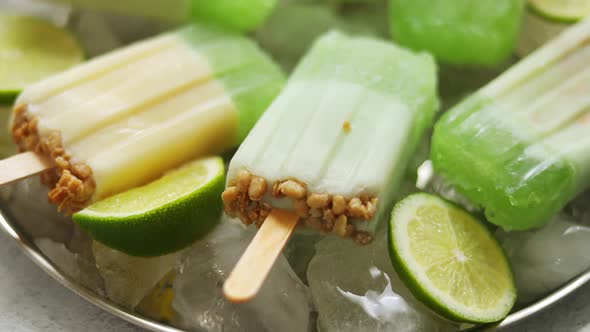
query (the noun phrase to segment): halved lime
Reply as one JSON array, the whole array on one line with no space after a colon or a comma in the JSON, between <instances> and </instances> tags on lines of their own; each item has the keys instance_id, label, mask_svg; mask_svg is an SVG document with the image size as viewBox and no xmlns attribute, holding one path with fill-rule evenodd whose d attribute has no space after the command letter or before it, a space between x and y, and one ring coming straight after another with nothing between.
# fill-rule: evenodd
<instances>
[{"instance_id":1,"label":"halved lime","mask_svg":"<svg viewBox=\"0 0 590 332\"><path fill-rule=\"evenodd\" d=\"M219 156L194 161L166 174L159 179L141 187L135 188L100 201L75 214L72 218L96 240L108 246L134 256L158 256L182 249L209 232L217 223L222 211L221 194L224 188L224 162Z\"/></svg>"},{"instance_id":2,"label":"halved lime","mask_svg":"<svg viewBox=\"0 0 590 332\"><path fill-rule=\"evenodd\" d=\"M577 22L590 14L590 0L529 0L530 7L534 12L543 17L553 21L566 22Z\"/></svg>"},{"instance_id":3,"label":"halved lime","mask_svg":"<svg viewBox=\"0 0 590 332\"><path fill-rule=\"evenodd\" d=\"M389 232L390 256L394 267L405 284L416 297L433 310L446 318L462 322L479 323L495 322L505 317L513 306L516 298L516 291L513 277L509 263L500 245L483 223L459 207L440 198L429 194L420 193L409 196L397 204L392 213Z\"/></svg>"},{"instance_id":4,"label":"halved lime","mask_svg":"<svg viewBox=\"0 0 590 332\"><path fill-rule=\"evenodd\" d=\"M43 78L64 70L82 61L84 56L81 46L71 33L42 19L5 13L0 13L0 102L11 102L24 87Z\"/></svg>"}]
</instances>

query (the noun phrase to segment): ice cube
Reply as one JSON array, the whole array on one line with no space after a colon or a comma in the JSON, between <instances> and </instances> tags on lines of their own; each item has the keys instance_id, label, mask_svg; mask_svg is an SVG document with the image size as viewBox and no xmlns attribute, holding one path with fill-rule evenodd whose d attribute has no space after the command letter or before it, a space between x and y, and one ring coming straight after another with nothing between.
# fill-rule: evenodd
<instances>
[{"instance_id":1,"label":"ice cube","mask_svg":"<svg viewBox=\"0 0 590 332\"><path fill-rule=\"evenodd\" d=\"M571 217L564 214L560 214L542 228L530 231L520 232L507 232L500 230L496 232L512 264L517 286L519 302L526 303L537 299L562 285L569 280L590 267L590 256L586 253L590 252L590 228L576 223Z\"/></svg>"},{"instance_id":2,"label":"ice cube","mask_svg":"<svg viewBox=\"0 0 590 332\"><path fill-rule=\"evenodd\" d=\"M58 268L66 275L76 282L100 295L104 295L104 285L103 281L100 277L93 261L86 258L76 253L69 251L63 243L59 243L47 238L40 238L33 241L43 254Z\"/></svg>"},{"instance_id":3,"label":"ice cube","mask_svg":"<svg viewBox=\"0 0 590 332\"><path fill-rule=\"evenodd\" d=\"M590 190L584 192L579 195L566 206L564 210L565 213L573 217L576 222L580 223L587 226L590 226Z\"/></svg>"},{"instance_id":4,"label":"ice cube","mask_svg":"<svg viewBox=\"0 0 590 332\"><path fill-rule=\"evenodd\" d=\"M316 232L312 232L305 230L297 231L291 238L283 251L284 256L286 257L290 265L299 278L305 283L307 284L307 269L309 264L315 253L315 244L324 237L324 236Z\"/></svg>"},{"instance_id":5,"label":"ice cube","mask_svg":"<svg viewBox=\"0 0 590 332\"><path fill-rule=\"evenodd\" d=\"M457 326L436 316L414 298L399 279L392 266L388 255L386 234L377 237L371 245L359 246L353 242L331 237L325 238L316 245L316 254L310 264L307 274L313 300L318 312L318 328L323 332L340 331L457 331Z\"/></svg>"},{"instance_id":6,"label":"ice cube","mask_svg":"<svg viewBox=\"0 0 590 332\"><path fill-rule=\"evenodd\" d=\"M193 245L184 255L185 261L177 270L177 276L173 286L174 292L173 307L178 314L178 321L173 323L185 329L203 331L307 331L309 327L310 303L307 288L295 274L283 256L278 259L257 297L249 302L241 304L232 304L222 296L222 284L253 237L255 231L251 228L244 228L237 220L223 220L214 231Z\"/></svg>"},{"instance_id":7,"label":"ice cube","mask_svg":"<svg viewBox=\"0 0 590 332\"><path fill-rule=\"evenodd\" d=\"M134 257L110 248L103 245L98 242L94 242L92 247L97 267L105 285L106 296L114 302L118 304L132 309L136 307L140 301L150 293L155 285L167 275L175 266L181 253L179 252L157 257Z\"/></svg>"},{"instance_id":8,"label":"ice cube","mask_svg":"<svg viewBox=\"0 0 590 332\"><path fill-rule=\"evenodd\" d=\"M60 243L68 243L72 236L73 230L73 225L71 219L58 213L54 205L50 204L47 199L48 189L42 185L38 177L32 177L0 188L1 196L2 201L0 203L5 216L12 222L17 223L19 228L26 234L33 238L49 238Z\"/></svg>"}]
</instances>

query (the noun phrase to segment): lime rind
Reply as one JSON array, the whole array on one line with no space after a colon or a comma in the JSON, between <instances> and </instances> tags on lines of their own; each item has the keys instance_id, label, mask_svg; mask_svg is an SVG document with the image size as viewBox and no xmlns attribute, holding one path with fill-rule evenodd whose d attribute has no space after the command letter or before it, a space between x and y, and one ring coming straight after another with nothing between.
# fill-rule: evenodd
<instances>
[{"instance_id":1,"label":"lime rind","mask_svg":"<svg viewBox=\"0 0 590 332\"><path fill-rule=\"evenodd\" d=\"M564 1L560 0L528 0L528 7L532 13L543 18L554 22L565 23L575 23L581 20L590 14L590 1L585 0L569 1L570 5L564 6Z\"/></svg>"},{"instance_id":2,"label":"lime rind","mask_svg":"<svg viewBox=\"0 0 590 332\"><path fill-rule=\"evenodd\" d=\"M402 280L415 297L422 301L428 307L445 318L457 321L477 324L497 322L505 317L510 311L516 301L516 291L514 279L511 267L501 246L485 225L474 217L454 204L432 195L419 193L407 197L394 208L388 233L390 257L393 265ZM435 285L426 274L424 269L412 256L409 237L402 234L407 234L409 221L413 219L417 208L424 202L437 205L447 210L463 214L462 217L467 218L471 221L469 227L474 229L479 234L483 236L483 242L488 242L488 249L492 247L504 273L498 276L503 280L504 287L502 296L497 296L496 307L478 310L458 301ZM465 295L478 296L474 292L482 291L473 289Z\"/></svg>"},{"instance_id":3,"label":"lime rind","mask_svg":"<svg viewBox=\"0 0 590 332\"><path fill-rule=\"evenodd\" d=\"M208 176L190 192L179 197L169 197L169 201L135 213L118 213L106 207L111 203L123 205L125 202L115 202L123 195L141 195L142 187L110 197L75 214L72 218L97 241L130 255L147 257L163 255L183 249L208 233L218 224L222 211L222 204L219 198L224 188L225 180L223 159L214 157L190 163L182 168L206 166ZM150 186L159 181L165 181L165 176L145 186ZM172 171L169 175L173 175L181 170ZM187 183L192 180L186 179Z\"/></svg>"},{"instance_id":4,"label":"lime rind","mask_svg":"<svg viewBox=\"0 0 590 332\"><path fill-rule=\"evenodd\" d=\"M21 91L22 90L14 89L7 89L9 90L0 91L0 105L11 105L16 99L16 98Z\"/></svg>"}]
</instances>

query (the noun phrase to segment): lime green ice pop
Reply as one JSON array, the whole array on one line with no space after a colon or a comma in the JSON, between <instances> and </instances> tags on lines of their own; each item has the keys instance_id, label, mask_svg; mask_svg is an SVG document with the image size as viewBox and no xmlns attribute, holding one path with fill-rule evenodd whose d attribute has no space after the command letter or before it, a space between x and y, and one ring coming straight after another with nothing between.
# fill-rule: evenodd
<instances>
[{"instance_id":1,"label":"lime green ice pop","mask_svg":"<svg viewBox=\"0 0 590 332\"><path fill-rule=\"evenodd\" d=\"M394 40L400 44L414 49L430 51L440 61L453 64L482 65L493 65L506 59L512 53L518 34L525 0L390 0L390 7L391 29Z\"/></svg>"},{"instance_id":2,"label":"lime green ice pop","mask_svg":"<svg viewBox=\"0 0 590 332\"><path fill-rule=\"evenodd\" d=\"M275 7L277 0L126 0L122 1L108 0L48 0L56 2L67 3L71 5L85 8L109 11L129 15L142 16L174 22L198 21L219 24L238 31L249 31L254 29L265 21Z\"/></svg>"},{"instance_id":3,"label":"lime green ice pop","mask_svg":"<svg viewBox=\"0 0 590 332\"><path fill-rule=\"evenodd\" d=\"M284 78L277 66L248 38L211 27L193 25L128 46L97 58L30 86L17 98L13 112L12 129L13 138L21 150L34 151L52 158L57 167L44 173L44 181L52 188L48 197L63 210L75 212L95 201L149 182L168 170L197 157L222 152L238 145L283 86Z\"/></svg>"},{"instance_id":4,"label":"lime green ice pop","mask_svg":"<svg viewBox=\"0 0 590 332\"><path fill-rule=\"evenodd\" d=\"M417 54L389 43L366 37L353 37L337 32L331 32L320 37L295 70L286 87L269 108L241 146L230 163L227 186L223 196L226 211L231 215L240 217L243 223L261 225L273 208L286 209L298 214L300 224L314 230L352 238L363 245L370 241L378 225L390 211L401 179L406 170L409 159L422 135L431 124L438 105L436 94L436 66L432 57L427 54Z\"/></svg>"},{"instance_id":5,"label":"lime green ice pop","mask_svg":"<svg viewBox=\"0 0 590 332\"><path fill-rule=\"evenodd\" d=\"M590 21L585 21L571 28L554 40L529 56L483 88L453 108L436 124L432 144L431 156L435 169L471 201L483 207L488 220L509 230L527 229L541 225L547 221L578 193L590 185L590 47Z\"/></svg>"}]
</instances>

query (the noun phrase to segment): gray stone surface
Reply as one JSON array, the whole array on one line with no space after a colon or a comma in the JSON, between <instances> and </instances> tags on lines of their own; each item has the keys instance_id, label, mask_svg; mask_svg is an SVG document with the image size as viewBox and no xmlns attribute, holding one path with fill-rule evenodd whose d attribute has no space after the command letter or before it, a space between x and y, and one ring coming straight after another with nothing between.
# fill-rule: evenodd
<instances>
[{"instance_id":1,"label":"gray stone surface","mask_svg":"<svg viewBox=\"0 0 590 332\"><path fill-rule=\"evenodd\" d=\"M26 257L8 236L0 231L0 332L77 332L88 331L121 332L138 332L143 331L87 302L51 278ZM546 331L565 332L590 332L590 284L575 294L536 317L507 330L509 332L542 332Z\"/></svg>"},{"instance_id":2,"label":"gray stone surface","mask_svg":"<svg viewBox=\"0 0 590 332\"><path fill-rule=\"evenodd\" d=\"M5 332L62 332L100 331L109 332L137 332L141 330L89 303L48 276L22 253L14 241L0 230L0 331Z\"/></svg>"}]
</instances>

